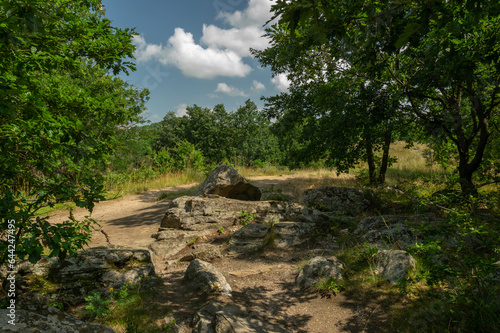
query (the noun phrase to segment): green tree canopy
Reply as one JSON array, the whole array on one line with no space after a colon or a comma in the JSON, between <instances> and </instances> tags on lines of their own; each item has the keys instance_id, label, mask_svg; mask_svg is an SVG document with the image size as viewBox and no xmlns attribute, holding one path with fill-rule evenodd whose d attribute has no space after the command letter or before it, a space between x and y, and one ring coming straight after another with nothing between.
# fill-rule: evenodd
<instances>
[{"instance_id":1,"label":"green tree canopy","mask_svg":"<svg viewBox=\"0 0 500 333\"><path fill-rule=\"evenodd\" d=\"M104 169L106 155L112 152L117 126L139 120L148 92L135 89L113 75L134 69L133 64L123 59L132 58L134 47L131 43L134 30L114 28L99 7L99 1L9 1L0 1L0 123L0 214L2 218L2 229L6 231L7 219L16 220L16 254L21 258L28 256L31 261L38 260L44 247L48 247L53 255L63 257L81 248L90 238L90 219L81 222L71 219L59 225L50 225L44 217L35 217L35 212L44 206L66 201L72 201L91 212L95 202L102 198L103 187L98 172ZM1 242L0 254L6 254L6 242ZM2 238L8 237L3 231Z\"/></svg>"},{"instance_id":2,"label":"green tree canopy","mask_svg":"<svg viewBox=\"0 0 500 333\"><path fill-rule=\"evenodd\" d=\"M317 50L328 49L327 58L322 62L327 72L331 72L329 65L343 60L358 74L367 72L370 83L375 77L381 79L394 94L394 100L399 100L400 113L386 115L388 119L416 121L430 134L444 136L454 144L459 163L458 172L463 192L476 193L472 177L481 165L486 148L493 139L492 132L497 127L500 85L499 62L500 54L498 27L500 18L500 4L495 1L464 1L450 0L422 1L376 1L350 0L333 2L308 0L288 1L279 0L272 8L278 23L269 30L269 34L273 39L272 48L285 48L289 53L314 57L314 53L321 55ZM301 62L290 64L285 52L281 52L278 57L266 59L276 72L305 67L305 73L313 72L314 67L307 67Z\"/></svg>"}]
</instances>

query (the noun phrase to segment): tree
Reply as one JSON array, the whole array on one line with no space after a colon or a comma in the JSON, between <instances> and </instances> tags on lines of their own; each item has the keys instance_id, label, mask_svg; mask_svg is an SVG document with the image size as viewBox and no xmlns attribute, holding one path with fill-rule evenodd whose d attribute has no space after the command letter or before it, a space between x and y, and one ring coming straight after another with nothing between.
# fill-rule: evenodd
<instances>
[{"instance_id":1,"label":"tree","mask_svg":"<svg viewBox=\"0 0 500 333\"><path fill-rule=\"evenodd\" d=\"M500 51L499 42L500 4L495 1L460 1L456 0L416 1L375 1L349 0L332 2L324 1L302 0L292 2L280 0L271 8L279 22L277 27L287 32L285 38L274 43L296 39L298 53L309 49L311 45L326 45L330 51L331 59L342 59L355 68L375 65L382 77L390 77L390 87L402 96L402 112L395 117L405 116L410 120L418 121L429 133L441 133L454 144L458 162L458 172L462 192L470 194L478 193L472 179L482 162L486 148L493 140L492 131L498 130L497 126L500 98Z\"/></svg>"},{"instance_id":2,"label":"tree","mask_svg":"<svg viewBox=\"0 0 500 333\"><path fill-rule=\"evenodd\" d=\"M261 63L271 67L275 74L286 74L291 82L289 92L265 99L268 115L292 127L296 125L288 120L293 119L302 123L303 129L301 136L303 142L307 142L298 156L301 160L323 159L329 164L333 165L341 172L347 171L361 159L368 163L370 184L383 183L389 162L389 148L393 138L393 131L397 130L405 118L400 113L399 95L391 86L390 77L382 71L378 60L360 64L360 55L353 56L352 46L346 45L337 40L318 38L315 26L306 20L294 29L281 21L267 30L267 36L271 38L271 47L262 51L252 50ZM375 153L379 150L383 150L378 177L376 173Z\"/></svg>"},{"instance_id":3,"label":"tree","mask_svg":"<svg viewBox=\"0 0 500 333\"><path fill-rule=\"evenodd\" d=\"M89 241L93 220L76 221L72 216L62 224L52 225L43 217L34 215L40 208L60 202L72 201L92 212L95 203L102 198L103 188L100 173L105 167L106 158L112 151L118 126L139 120L148 92L135 89L113 75L135 69L133 64L123 59L132 58L134 47L131 43L134 30L114 28L99 7L99 0L75 1L56 0L49 2L39 0L15 1L0 1L0 100L0 215L2 219L2 239L6 241L0 243L1 265L7 257L7 240L16 246L16 254L20 259L28 257L31 262L39 260L44 247L49 248L51 256L63 257L74 253ZM7 220L15 220L15 233L7 237Z\"/></svg>"},{"instance_id":4,"label":"tree","mask_svg":"<svg viewBox=\"0 0 500 333\"><path fill-rule=\"evenodd\" d=\"M232 120L234 132L234 138L233 142L234 150L242 159L242 163L246 165L253 165L266 161L270 163L279 163L281 159L281 155L277 138L271 132L270 127L271 123L265 116L263 112L259 111L256 104L250 100L246 100L245 105L237 109L232 115Z\"/></svg>"}]
</instances>

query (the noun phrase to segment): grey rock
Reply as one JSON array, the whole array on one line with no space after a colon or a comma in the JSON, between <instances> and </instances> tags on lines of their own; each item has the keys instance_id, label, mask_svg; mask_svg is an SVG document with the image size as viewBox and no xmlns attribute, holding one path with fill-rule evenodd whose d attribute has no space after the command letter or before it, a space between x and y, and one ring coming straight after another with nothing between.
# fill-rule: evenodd
<instances>
[{"instance_id":1,"label":"grey rock","mask_svg":"<svg viewBox=\"0 0 500 333\"><path fill-rule=\"evenodd\" d=\"M200 259L206 261L210 261L214 259L222 257L221 248L218 246L212 244L208 244L204 243L205 244L200 244L195 246L193 250L190 254L186 255L179 260L184 261L191 261L195 259Z\"/></svg>"},{"instance_id":2,"label":"grey rock","mask_svg":"<svg viewBox=\"0 0 500 333\"><path fill-rule=\"evenodd\" d=\"M225 198L214 195L209 195L202 197L184 196L173 200L168 208L164 217L161 222L161 228L174 228L197 231L202 230L216 230L221 227L226 227L238 222L242 211L253 215L253 222L260 223L267 223L271 221L290 221L314 223L328 220L328 216L322 212L290 202L270 201L245 201Z\"/></svg>"},{"instance_id":3,"label":"grey rock","mask_svg":"<svg viewBox=\"0 0 500 333\"><path fill-rule=\"evenodd\" d=\"M190 243L206 235L210 234L213 231L210 229L194 231L190 231L168 228L160 228L158 232L151 235L151 237L156 239L157 241L150 244L149 249L156 255L163 258L171 258L173 257L182 250Z\"/></svg>"},{"instance_id":4,"label":"grey rock","mask_svg":"<svg viewBox=\"0 0 500 333\"><path fill-rule=\"evenodd\" d=\"M230 295L232 290L230 286L223 275L211 264L195 258L189 265L184 276L184 282L191 288L196 291L207 292L219 292L223 294Z\"/></svg>"},{"instance_id":5,"label":"grey rock","mask_svg":"<svg viewBox=\"0 0 500 333\"><path fill-rule=\"evenodd\" d=\"M0 323L1 331L7 333L11 332L28 333L115 333L110 327L101 324L87 323L82 321L74 316L63 312L56 308L48 306L39 306L31 305L24 309L16 309L15 314L15 326L8 322L13 318L9 317L10 310L6 309L0 309Z\"/></svg>"},{"instance_id":6,"label":"grey rock","mask_svg":"<svg viewBox=\"0 0 500 333\"><path fill-rule=\"evenodd\" d=\"M303 201L305 205L324 211L333 211L350 215L357 215L370 210L374 196L373 191L367 189L357 188L324 186L313 189L305 190Z\"/></svg>"},{"instance_id":7,"label":"grey rock","mask_svg":"<svg viewBox=\"0 0 500 333\"><path fill-rule=\"evenodd\" d=\"M384 192L392 193L398 196L405 194L406 193L402 190L396 185L384 185L377 188L377 191Z\"/></svg>"},{"instance_id":8,"label":"grey rock","mask_svg":"<svg viewBox=\"0 0 500 333\"><path fill-rule=\"evenodd\" d=\"M44 303L56 300L70 304L79 304L84 302L84 296L96 289L107 294L110 288L118 288L130 282L134 284L140 283L143 278L155 277L155 269L151 259L149 251L136 249L114 245L107 245L93 248L78 252L76 257L67 258L61 262L57 258L43 259L35 264L24 262L20 264L16 278L16 283L21 298L35 302Z\"/></svg>"},{"instance_id":9,"label":"grey rock","mask_svg":"<svg viewBox=\"0 0 500 333\"><path fill-rule=\"evenodd\" d=\"M302 244L308 240L312 236L314 231L316 228L315 224L300 222L280 222L273 225L272 231L273 239L273 245L278 248L287 248L295 246Z\"/></svg>"},{"instance_id":10,"label":"grey rock","mask_svg":"<svg viewBox=\"0 0 500 333\"><path fill-rule=\"evenodd\" d=\"M229 245L226 249L226 251L231 252L245 253L249 252L253 252L259 250L265 246L268 239L271 226L262 224L251 223L245 226L244 226L234 233L229 242Z\"/></svg>"},{"instance_id":11,"label":"grey rock","mask_svg":"<svg viewBox=\"0 0 500 333\"><path fill-rule=\"evenodd\" d=\"M209 194L215 194L223 197L248 201L259 201L262 194L259 188L253 185L240 175L238 173L234 168L228 165L222 164L213 170L194 195L199 196Z\"/></svg>"},{"instance_id":12,"label":"grey rock","mask_svg":"<svg viewBox=\"0 0 500 333\"><path fill-rule=\"evenodd\" d=\"M389 281L391 284L395 284L401 279L405 277L409 271L415 268L416 262L414 258L405 251L399 250L382 250L377 253L375 260L375 273L382 278Z\"/></svg>"},{"instance_id":13,"label":"grey rock","mask_svg":"<svg viewBox=\"0 0 500 333\"><path fill-rule=\"evenodd\" d=\"M299 287L304 288L308 288L324 280L331 278L337 280L342 280L345 274L345 264L335 257L334 256L328 257L324 257L318 256L308 261L304 267L301 270L296 278L295 284Z\"/></svg>"},{"instance_id":14,"label":"grey rock","mask_svg":"<svg viewBox=\"0 0 500 333\"><path fill-rule=\"evenodd\" d=\"M423 241L421 234L413 227L423 224L436 223L442 219L433 214L429 213L409 217L392 215L388 215L372 217L368 217L360 221L358 226L354 233L358 235L362 235L365 240L369 243L374 243L383 248L392 248L397 247L404 250Z\"/></svg>"},{"instance_id":15,"label":"grey rock","mask_svg":"<svg viewBox=\"0 0 500 333\"><path fill-rule=\"evenodd\" d=\"M193 333L289 333L289 331L283 328L260 319L249 316L248 310L241 306L233 304L228 304L212 301L210 303L199 310L193 318Z\"/></svg>"}]
</instances>

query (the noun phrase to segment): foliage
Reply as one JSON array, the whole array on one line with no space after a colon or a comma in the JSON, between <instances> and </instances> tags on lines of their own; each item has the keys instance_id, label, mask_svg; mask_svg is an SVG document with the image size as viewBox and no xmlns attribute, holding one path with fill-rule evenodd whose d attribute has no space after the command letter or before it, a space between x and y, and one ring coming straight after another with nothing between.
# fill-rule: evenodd
<instances>
[{"instance_id":1,"label":"foliage","mask_svg":"<svg viewBox=\"0 0 500 333\"><path fill-rule=\"evenodd\" d=\"M333 278L329 278L325 280L316 284L315 287L316 289L321 290L329 291L333 293L335 295L339 293L346 288L342 281L338 281Z\"/></svg>"},{"instance_id":2,"label":"foliage","mask_svg":"<svg viewBox=\"0 0 500 333\"><path fill-rule=\"evenodd\" d=\"M343 116L347 120L356 120L355 114L364 115L367 122L355 129L376 128L380 125L393 126L415 123L425 130L427 136L444 137L453 142L462 192L477 194L472 177L482 164L487 146L498 138L493 135L499 119L500 91L499 38L497 27L500 20L500 5L493 1L480 4L474 1L436 1L432 2L412 1L401 2L397 0L383 2L345 1L330 2L309 0L289 1L279 0L272 8L277 23L267 31L272 40L271 48L261 52L254 52L265 65L271 65L275 73L287 73L292 82L290 97L297 92L299 105L298 116L303 118L311 108L314 112L307 120L320 129L321 120L332 113L331 103L323 110L316 101L328 100L328 94L322 94L323 89L341 82L346 71L346 78L360 79L358 87L344 83L348 89L338 102L343 112L334 112L334 117ZM339 155L348 162L360 156L354 152ZM360 132L366 144L373 144L373 135ZM337 120L328 124L349 124L348 121ZM300 105L301 97L312 97L306 100ZM277 101L289 98L281 95Z\"/></svg>"},{"instance_id":3,"label":"foliage","mask_svg":"<svg viewBox=\"0 0 500 333\"><path fill-rule=\"evenodd\" d=\"M87 301L86 309L90 310L92 312L92 316L95 318L101 319L105 317L111 313L110 306L110 300L108 299L102 298L101 293L95 290L89 295L84 297L85 301Z\"/></svg>"},{"instance_id":4,"label":"foliage","mask_svg":"<svg viewBox=\"0 0 500 333\"><path fill-rule=\"evenodd\" d=\"M7 219L16 220L16 254L21 258L28 257L31 262L38 261L44 245L51 250L50 255L66 256L73 253L89 241L93 220L87 219L81 222L70 219L59 225L50 225L45 218L34 218L35 212L44 206L69 201L92 212L94 203L102 199L103 186L100 172L105 169L105 160L116 142L117 126L137 121L147 98L147 91L138 91L114 75L134 69L133 64L122 59L133 58L133 30L114 28L99 7L99 1L93 0L73 3L70 7L65 1L59 0L49 2L36 0L28 2L4 1L0 4L0 15L3 19L0 28L0 212L2 218L2 229L6 231ZM5 254L5 243L1 242L0 253Z\"/></svg>"},{"instance_id":5,"label":"foliage","mask_svg":"<svg viewBox=\"0 0 500 333\"><path fill-rule=\"evenodd\" d=\"M277 137L271 133L270 128L271 124L253 102L247 100L244 105L234 112L227 112L223 104L218 104L212 109L200 107L196 105L187 108L187 115L177 118L173 112L169 112L160 124L153 146L158 155L160 151L169 151L186 142L195 146L205 157L206 163L211 164L223 162L244 165L263 166L264 162L271 163L279 163L281 159Z\"/></svg>"},{"instance_id":6,"label":"foliage","mask_svg":"<svg viewBox=\"0 0 500 333\"><path fill-rule=\"evenodd\" d=\"M500 305L498 281L499 267L495 263L498 259L500 239L500 231L498 225L498 220L494 217L478 217L473 214L484 199L471 197L467 202L461 201L452 205L448 212L446 219L436 225L422 225L417 228L425 241L407 250L419 261L420 270L412 278L405 282L407 288L423 282L431 288L440 290L439 298L444 302L439 312L439 317L444 318L451 330L474 331L491 331L498 327L498 313ZM435 324L422 318L417 318L422 324L435 326Z\"/></svg>"},{"instance_id":7,"label":"foliage","mask_svg":"<svg viewBox=\"0 0 500 333\"><path fill-rule=\"evenodd\" d=\"M244 226L245 226L249 223L253 221L254 217L255 216L251 213L247 213L247 212L243 210L239 215L240 220L240 224Z\"/></svg>"}]
</instances>

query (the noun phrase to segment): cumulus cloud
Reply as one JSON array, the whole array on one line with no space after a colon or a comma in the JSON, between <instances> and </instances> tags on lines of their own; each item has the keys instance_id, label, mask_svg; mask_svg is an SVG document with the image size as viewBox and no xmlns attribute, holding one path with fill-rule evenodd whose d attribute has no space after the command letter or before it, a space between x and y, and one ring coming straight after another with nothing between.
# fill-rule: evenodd
<instances>
[{"instance_id":1,"label":"cumulus cloud","mask_svg":"<svg viewBox=\"0 0 500 333\"><path fill-rule=\"evenodd\" d=\"M210 48L217 49L222 49L234 52L242 57L251 57L250 48L261 50L265 49L270 44L266 38L262 38L264 32L261 28L254 26L247 27L240 29L236 28L228 29L222 29L213 25L208 25L203 24L203 37L201 38L201 42Z\"/></svg>"},{"instance_id":2,"label":"cumulus cloud","mask_svg":"<svg viewBox=\"0 0 500 333\"><path fill-rule=\"evenodd\" d=\"M271 6L277 1L271 0L250 0L247 8L243 11L237 11L233 13L225 12L219 13L218 18L222 19L231 25L238 28L243 28L253 26L262 26L270 19L272 15L270 14Z\"/></svg>"},{"instance_id":3,"label":"cumulus cloud","mask_svg":"<svg viewBox=\"0 0 500 333\"><path fill-rule=\"evenodd\" d=\"M181 117L187 115L187 109L188 105L184 103L180 104L176 107L176 113L177 117Z\"/></svg>"},{"instance_id":4,"label":"cumulus cloud","mask_svg":"<svg viewBox=\"0 0 500 333\"><path fill-rule=\"evenodd\" d=\"M146 62L160 57L163 51L163 47L160 45L152 44L148 44L143 36L137 35L133 37L133 42L136 47L135 57L138 62Z\"/></svg>"},{"instance_id":5,"label":"cumulus cloud","mask_svg":"<svg viewBox=\"0 0 500 333\"><path fill-rule=\"evenodd\" d=\"M253 69L242 60L246 57L251 57L250 48L262 50L268 46L268 40L261 37L265 33L263 26L271 17L270 9L275 0L250 0L248 6L245 10L232 13L224 12L219 13L218 18L232 26L228 29L223 29L213 25L203 25L203 34L198 44L194 39L193 35L181 28L176 28L173 35L168 39L166 45L148 43L143 36L135 36L133 42L136 46L135 56L138 62L158 61L166 66L176 66L185 76L203 79L212 79L218 76L237 77L246 77Z\"/></svg>"},{"instance_id":6,"label":"cumulus cloud","mask_svg":"<svg viewBox=\"0 0 500 333\"><path fill-rule=\"evenodd\" d=\"M229 86L225 83L218 83L217 88L214 92L218 92L226 94L230 96L240 96L247 97L247 94L246 94L242 91L234 87L230 86Z\"/></svg>"},{"instance_id":7,"label":"cumulus cloud","mask_svg":"<svg viewBox=\"0 0 500 333\"><path fill-rule=\"evenodd\" d=\"M164 65L172 65L180 69L185 76L203 79L211 79L219 76L240 77L244 77L250 73L251 67L242 62L242 57L230 50L223 50L211 48L204 48L196 44L192 34L186 32L181 28L176 28L173 36L170 37L166 46L150 44L146 44L143 37L135 39L134 42L137 48L135 54L137 60L143 62L155 59L159 61Z\"/></svg>"},{"instance_id":8,"label":"cumulus cloud","mask_svg":"<svg viewBox=\"0 0 500 333\"><path fill-rule=\"evenodd\" d=\"M266 89L265 85L262 83L255 80L253 80L252 86L252 90L255 91L261 91Z\"/></svg>"},{"instance_id":9,"label":"cumulus cloud","mask_svg":"<svg viewBox=\"0 0 500 333\"><path fill-rule=\"evenodd\" d=\"M289 88L291 83L288 79L286 74L276 74L271 80L271 81L274 85L276 89L282 92L286 92Z\"/></svg>"}]
</instances>

